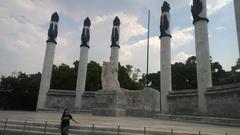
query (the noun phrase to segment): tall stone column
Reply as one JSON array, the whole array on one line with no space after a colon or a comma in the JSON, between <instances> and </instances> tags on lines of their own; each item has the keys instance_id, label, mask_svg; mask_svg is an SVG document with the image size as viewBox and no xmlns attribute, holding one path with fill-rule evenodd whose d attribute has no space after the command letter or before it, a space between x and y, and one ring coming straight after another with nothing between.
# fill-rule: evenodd
<instances>
[{"instance_id":1,"label":"tall stone column","mask_svg":"<svg viewBox=\"0 0 240 135\"><path fill-rule=\"evenodd\" d=\"M169 5L165 0L162 7L161 6L162 13L161 18L160 29L161 33L160 37L161 41L161 62L160 60L161 66L161 74L160 78L161 84L161 113L168 113L168 101L167 96L170 90L171 92L172 88L171 71L171 40L170 23L170 12L169 14L170 7Z\"/></svg>"},{"instance_id":2,"label":"tall stone column","mask_svg":"<svg viewBox=\"0 0 240 135\"><path fill-rule=\"evenodd\" d=\"M195 43L196 49L197 69L197 75L198 95L198 101L199 109L200 113L204 113L203 114L207 112L207 107L205 94L207 90L208 87L212 87L212 78L211 73L210 56L209 48L208 29L208 24L209 20L207 19L207 15L206 0L193 0L193 4L191 8L191 10L193 18L193 22L195 30Z\"/></svg>"},{"instance_id":3,"label":"tall stone column","mask_svg":"<svg viewBox=\"0 0 240 135\"><path fill-rule=\"evenodd\" d=\"M237 31L238 42L239 52L239 60L240 58L240 0L234 0L234 6L235 12L235 16Z\"/></svg>"},{"instance_id":4,"label":"tall stone column","mask_svg":"<svg viewBox=\"0 0 240 135\"><path fill-rule=\"evenodd\" d=\"M56 11L52 16L51 19L50 26L48 32L48 40L45 42L47 42L45 55L43 67L40 86L38 97L37 108L36 108L37 110L45 108L46 104L47 97L47 93L50 88L51 79L52 73L53 61L54 59L55 47L57 43L56 40L58 33L58 25L59 17L57 13Z\"/></svg>"},{"instance_id":5,"label":"tall stone column","mask_svg":"<svg viewBox=\"0 0 240 135\"><path fill-rule=\"evenodd\" d=\"M82 44L80 46L81 50L80 51L80 56L79 61L78 72L76 88L75 106L75 109L80 109L81 107L81 101L84 90L85 92L86 76L87 71L88 57L89 44L90 36L90 27L91 23L89 18L87 17L84 21L84 26L82 32L81 38Z\"/></svg>"}]
</instances>

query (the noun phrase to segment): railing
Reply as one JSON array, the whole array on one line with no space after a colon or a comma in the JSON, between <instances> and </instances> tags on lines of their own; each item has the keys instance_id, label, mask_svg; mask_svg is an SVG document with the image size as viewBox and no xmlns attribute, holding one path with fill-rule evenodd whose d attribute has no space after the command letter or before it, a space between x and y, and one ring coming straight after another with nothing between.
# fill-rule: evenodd
<instances>
[{"instance_id":1,"label":"railing","mask_svg":"<svg viewBox=\"0 0 240 135\"><path fill-rule=\"evenodd\" d=\"M92 123L90 126L90 124L82 126L76 125L71 126L70 129L70 134L73 135L80 135L78 134L85 135L232 135L228 133L223 134L216 131L217 132L205 133L201 130L194 132L189 132L171 129L161 128L144 127L128 125L120 125L100 124ZM59 124L55 121L48 121L20 120L4 119L0 119L0 134L6 135L5 134L5 133L12 132L28 134L34 134L34 133L46 135L51 134L51 135L58 134L60 133L59 126Z\"/></svg>"}]
</instances>

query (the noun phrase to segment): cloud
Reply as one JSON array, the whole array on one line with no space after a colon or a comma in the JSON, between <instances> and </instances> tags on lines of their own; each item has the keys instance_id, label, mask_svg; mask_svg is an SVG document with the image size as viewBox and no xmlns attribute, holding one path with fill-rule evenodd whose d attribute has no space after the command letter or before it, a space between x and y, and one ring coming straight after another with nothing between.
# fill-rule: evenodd
<instances>
[{"instance_id":1,"label":"cloud","mask_svg":"<svg viewBox=\"0 0 240 135\"><path fill-rule=\"evenodd\" d=\"M192 26L190 27L180 29L179 27L175 28L172 33L173 33L172 36L172 47L175 48L186 45L192 42L193 40L194 42L194 35L193 33L194 29Z\"/></svg>"},{"instance_id":2,"label":"cloud","mask_svg":"<svg viewBox=\"0 0 240 135\"><path fill-rule=\"evenodd\" d=\"M143 39L141 40L140 40L131 44L126 44L120 47L120 62L123 64L130 64L134 66L135 67L140 68L144 73L146 68L147 46L147 39ZM154 72L159 70L160 64L160 41L158 36L154 36L149 38L149 68L150 72Z\"/></svg>"},{"instance_id":3,"label":"cloud","mask_svg":"<svg viewBox=\"0 0 240 135\"><path fill-rule=\"evenodd\" d=\"M207 0L207 12L209 16L217 14L218 12L219 11L223 8L228 5L233 1L231 0ZM188 2L191 7L193 1L192 0L188 0L190 1Z\"/></svg>"},{"instance_id":4,"label":"cloud","mask_svg":"<svg viewBox=\"0 0 240 135\"><path fill-rule=\"evenodd\" d=\"M207 5L208 15L213 15L217 13L219 11L224 7L228 5L233 1L231 0L210 0L212 1L208 1Z\"/></svg>"},{"instance_id":5,"label":"cloud","mask_svg":"<svg viewBox=\"0 0 240 135\"><path fill-rule=\"evenodd\" d=\"M20 21L13 17L0 17L0 29L5 32L0 32L0 40L2 44L0 47L0 58L8 62L5 62L4 66L2 66L0 74L8 74L13 71L26 71L31 73L40 71L41 67L39 63L39 62L43 61L43 50L42 52L44 42L46 35L43 31L43 29L37 25L31 23L25 22L25 23Z\"/></svg>"},{"instance_id":6,"label":"cloud","mask_svg":"<svg viewBox=\"0 0 240 135\"><path fill-rule=\"evenodd\" d=\"M18 0L11 1L7 0L3 0L2 2L1 0L0 11L0 15L1 17L4 16L12 17L22 22L27 22L37 24L42 24L49 20L49 13L53 13L53 11L57 8L54 8L53 4L47 1L42 1L24 0L26 1Z\"/></svg>"},{"instance_id":7,"label":"cloud","mask_svg":"<svg viewBox=\"0 0 240 135\"><path fill-rule=\"evenodd\" d=\"M95 17L93 21L93 26L91 26L95 29L97 29L98 26L104 27L112 27L112 22L117 15L119 17L121 22L120 29L121 43L124 44L129 41L132 37L134 37L146 34L147 30L139 21L137 16L133 15L127 14L121 12L119 13L114 13L109 15L97 16Z\"/></svg>"},{"instance_id":8,"label":"cloud","mask_svg":"<svg viewBox=\"0 0 240 135\"><path fill-rule=\"evenodd\" d=\"M226 27L222 26L219 26L215 28L217 31L221 31L226 30Z\"/></svg>"},{"instance_id":9,"label":"cloud","mask_svg":"<svg viewBox=\"0 0 240 135\"><path fill-rule=\"evenodd\" d=\"M151 25L152 31L150 34L150 73L159 70L160 60L160 41L157 35L159 35L159 20L160 12L163 0L154 0L150 2L143 0L132 0L114 1L108 0L104 1L92 0L90 5L88 1L79 0L81 1L66 2L65 0L54 0L50 1L42 0L16 0L12 1L8 0L2 0L0 7L0 39L1 43L0 50L0 63L4 63L0 70L0 74L8 74L13 71L24 71L28 73L41 71L46 47L47 32L51 15L54 11L58 11L60 18L59 26L58 45L56 46L54 64L65 63L71 65L73 61L79 58L81 39L81 32L83 20L88 15L92 20L89 56L89 61L93 60L99 63L109 60L110 52L112 21L118 15L121 21L120 32L120 62L124 64L130 64L145 71L146 65L146 39L142 39L145 37L147 30L145 25L147 17L147 10L151 8ZM183 51L186 46L194 43L194 31L193 27L185 22L180 22L181 18L175 18L174 26L177 23L181 27L174 27L172 34L172 51L180 50ZM208 6L209 14L214 15L224 7L229 4L231 0L208 0ZM181 13L184 9L193 0L167 0L171 5L171 11L174 15L176 12ZM184 13L181 15L190 17L190 14ZM222 27L217 27L216 30L222 30Z\"/></svg>"},{"instance_id":10,"label":"cloud","mask_svg":"<svg viewBox=\"0 0 240 135\"><path fill-rule=\"evenodd\" d=\"M174 58L171 63L172 63L172 64L177 62L181 62L185 63L187 59L191 56L192 56L192 54L188 54L184 52L181 52L177 54Z\"/></svg>"}]
</instances>

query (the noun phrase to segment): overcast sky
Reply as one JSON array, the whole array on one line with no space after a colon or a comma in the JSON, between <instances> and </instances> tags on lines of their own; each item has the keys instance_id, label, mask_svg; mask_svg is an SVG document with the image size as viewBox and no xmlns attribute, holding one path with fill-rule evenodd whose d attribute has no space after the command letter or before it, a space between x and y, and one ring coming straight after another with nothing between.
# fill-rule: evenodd
<instances>
[{"instance_id":1,"label":"overcast sky","mask_svg":"<svg viewBox=\"0 0 240 135\"><path fill-rule=\"evenodd\" d=\"M115 16L119 16L121 21L120 32L120 61L122 65L129 64L141 70L142 72L146 72L146 48L147 26L147 10L151 9L150 38L150 59L149 68L150 72L155 72L160 70L160 52L159 27L161 8L163 0L1 0L0 9L0 75L9 75L14 71L22 71L28 73L42 72L43 61L45 52L47 35L51 14L57 11L60 17L59 28L58 45L56 46L54 64L58 65L62 63L70 65L79 58L81 39L81 32L84 20L87 16L90 17L92 23L89 56L89 60L97 61L100 65L104 61L109 61L110 51L112 22ZM207 0L209 24L209 32L210 54L214 61L219 61L225 70L230 70L231 66L235 65L238 57L238 50L233 2L232 0ZM184 62L190 56L195 55L194 28L192 24L192 18L190 10L191 0L166 0L170 3L171 9L171 22L172 36L171 55L172 63L177 62Z\"/></svg>"}]
</instances>

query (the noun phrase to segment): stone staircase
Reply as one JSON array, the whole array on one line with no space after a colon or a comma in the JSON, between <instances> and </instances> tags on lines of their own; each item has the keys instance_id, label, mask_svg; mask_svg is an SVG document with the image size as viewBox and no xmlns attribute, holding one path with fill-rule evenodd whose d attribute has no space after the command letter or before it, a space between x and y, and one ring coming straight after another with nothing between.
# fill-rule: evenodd
<instances>
[{"instance_id":1,"label":"stone staircase","mask_svg":"<svg viewBox=\"0 0 240 135\"><path fill-rule=\"evenodd\" d=\"M23 120L2 119L0 119L0 135L60 135L59 124L55 122L42 121L42 122ZM94 125L84 126L76 126L74 125L70 127L70 135L121 135L172 135L193 135L195 134L185 133L175 133L172 131L163 131L153 130L149 131L145 128L141 130L140 128L134 129L126 128L124 129L119 126L113 125L97 125L97 126L93 124Z\"/></svg>"}]
</instances>

